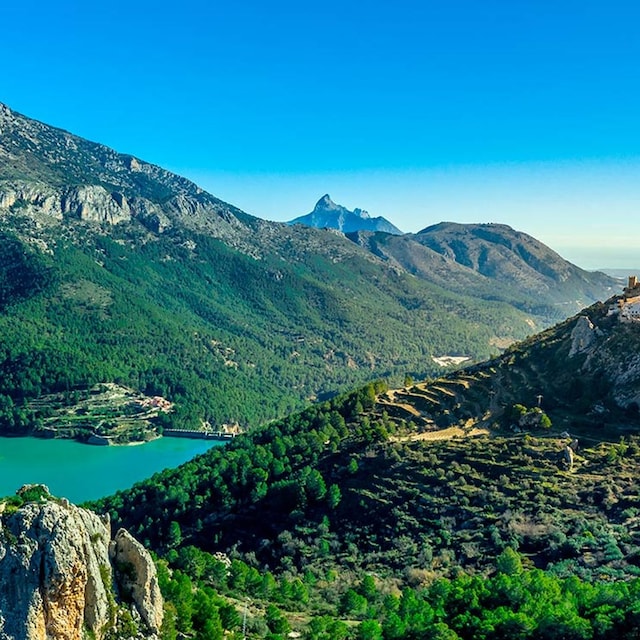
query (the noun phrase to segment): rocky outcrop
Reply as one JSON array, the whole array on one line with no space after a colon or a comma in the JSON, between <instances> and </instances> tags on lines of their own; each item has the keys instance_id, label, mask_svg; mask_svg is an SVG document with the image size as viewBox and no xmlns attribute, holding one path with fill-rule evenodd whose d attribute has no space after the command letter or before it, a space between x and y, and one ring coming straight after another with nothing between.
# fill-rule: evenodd
<instances>
[{"instance_id":1,"label":"rocky outcrop","mask_svg":"<svg viewBox=\"0 0 640 640\"><path fill-rule=\"evenodd\" d=\"M110 225L136 220L151 232L159 234L176 225L206 232L212 236L238 242L246 229L230 210L223 207L215 207L208 201L189 195L179 194L160 204L144 198L134 196L128 197L120 191L111 191L100 185L85 185L56 189L47 184L8 182L0 182L0 216L9 217L16 215L26 216L43 223L82 221Z\"/></svg>"},{"instance_id":2,"label":"rocky outcrop","mask_svg":"<svg viewBox=\"0 0 640 640\"><path fill-rule=\"evenodd\" d=\"M400 230L382 216L371 218L367 211L357 208L352 211L341 205L334 203L327 193L316 204L313 211L306 215L298 217L287 223L291 225L299 224L319 228L328 228L338 230L344 233L364 231L376 232L380 231L396 235L403 234Z\"/></svg>"},{"instance_id":3,"label":"rocky outcrop","mask_svg":"<svg viewBox=\"0 0 640 640\"><path fill-rule=\"evenodd\" d=\"M141 617L152 631L158 632L162 624L163 616L163 603L158 584L156 569L152 559L148 551L124 529L120 528L110 546L110 555L115 568L117 580L124 597L130 597Z\"/></svg>"},{"instance_id":4,"label":"rocky outcrop","mask_svg":"<svg viewBox=\"0 0 640 640\"><path fill-rule=\"evenodd\" d=\"M190 181L154 165L23 116L0 103L0 216L19 215L47 222L58 219L72 226L74 219L111 225L135 220L154 233L160 233L177 223L241 245L245 248L255 244L244 238L250 231L240 219L246 214L207 193Z\"/></svg>"},{"instance_id":5,"label":"rocky outcrop","mask_svg":"<svg viewBox=\"0 0 640 640\"><path fill-rule=\"evenodd\" d=\"M627 408L633 406L637 409L640 405L640 385L638 382L640 379L640 354L636 351L637 347L630 347L629 351L621 354L617 360L611 357L607 361L608 366L607 373L612 383L612 395L614 400L620 407Z\"/></svg>"},{"instance_id":6,"label":"rocky outcrop","mask_svg":"<svg viewBox=\"0 0 640 640\"><path fill-rule=\"evenodd\" d=\"M3 514L0 542L0 611L0 638L58 638L81 639L83 625L98 634L108 620L108 601L107 592L111 582L111 569L108 556L109 524L91 512L75 507L64 501L47 500L43 503L26 504L11 515Z\"/></svg>"},{"instance_id":7,"label":"rocky outcrop","mask_svg":"<svg viewBox=\"0 0 640 640\"><path fill-rule=\"evenodd\" d=\"M579 317L572 331L570 356L580 353L587 355L580 369L580 375L587 375L601 382L605 381L608 388L608 399L620 408L630 411L629 417L637 417L640 404L640 351L640 323L620 323L614 318L602 315L601 317L592 316L592 321L583 316ZM617 298L613 298L606 303L605 308L610 308Z\"/></svg>"},{"instance_id":8,"label":"rocky outcrop","mask_svg":"<svg viewBox=\"0 0 640 640\"><path fill-rule=\"evenodd\" d=\"M45 185L27 184L5 184L0 186L0 209L14 210L22 210L26 213L38 212L44 216L50 218L57 220L61 220L63 216L60 194L55 190Z\"/></svg>"},{"instance_id":9,"label":"rocky outcrop","mask_svg":"<svg viewBox=\"0 0 640 640\"><path fill-rule=\"evenodd\" d=\"M18 507L10 502L4 502L0 518L0 640L83 640L88 629L99 640L107 631L117 628L119 606L114 595L112 566L109 555L110 537L109 519L72 505L68 501L53 499L42 485L23 487L16 502L25 502ZM143 608L138 610L152 632L158 631L162 621L162 600L158 590L153 597L153 616L144 617ZM133 565L131 580L135 590L145 589L153 570L142 562Z\"/></svg>"},{"instance_id":10,"label":"rocky outcrop","mask_svg":"<svg viewBox=\"0 0 640 640\"><path fill-rule=\"evenodd\" d=\"M117 192L110 193L102 186L92 185L56 190L45 185L29 184L6 184L0 186L0 208L40 218L46 217L58 220L69 218L113 224L130 220L132 211L125 196Z\"/></svg>"},{"instance_id":11,"label":"rocky outcrop","mask_svg":"<svg viewBox=\"0 0 640 640\"><path fill-rule=\"evenodd\" d=\"M568 357L572 357L580 353L587 352L593 344L598 334L598 332L595 326L587 316L580 316L577 321L571 333L571 346Z\"/></svg>"},{"instance_id":12,"label":"rocky outcrop","mask_svg":"<svg viewBox=\"0 0 640 640\"><path fill-rule=\"evenodd\" d=\"M130 220L131 216L131 211L125 196L118 192L110 193L103 187L92 185L73 188L64 194L61 201L63 213L84 220L114 224Z\"/></svg>"},{"instance_id":13,"label":"rocky outcrop","mask_svg":"<svg viewBox=\"0 0 640 640\"><path fill-rule=\"evenodd\" d=\"M568 444L564 449L563 454L563 458L564 464L568 471L572 471L574 462L574 453L572 448Z\"/></svg>"}]
</instances>

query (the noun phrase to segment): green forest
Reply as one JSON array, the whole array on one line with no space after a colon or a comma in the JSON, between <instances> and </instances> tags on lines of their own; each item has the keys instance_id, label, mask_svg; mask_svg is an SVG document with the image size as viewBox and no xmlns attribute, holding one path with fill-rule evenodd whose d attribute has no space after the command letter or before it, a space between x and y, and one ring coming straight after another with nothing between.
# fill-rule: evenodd
<instances>
[{"instance_id":1,"label":"green forest","mask_svg":"<svg viewBox=\"0 0 640 640\"><path fill-rule=\"evenodd\" d=\"M322 255L300 262L294 249L288 261L266 255L261 261L231 249L219 240L178 230L153 238L141 226L119 226L108 236L89 226L80 244L74 237L50 237L48 252L29 247L16 235L4 233L0 239L0 363L0 433L31 433L43 417L29 408L29 400L48 393L83 391L100 382L114 382L149 395L160 395L176 403L176 411L165 416L159 427L199 428L204 420L214 425L237 422L246 427L290 413L308 403L376 377L399 380L406 374L422 375L436 370L430 355L443 353L468 354L480 358L489 354L493 337L523 337L530 329L520 314L506 305L498 306L457 296L398 273L381 280L379 268L370 261L353 255L336 264ZM28 233L30 222L14 223L20 236Z\"/></svg>"},{"instance_id":2,"label":"green forest","mask_svg":"<svg viewBox=\"0 0 640 640\"><path fill-rule=\"evenodd\" d=\"M640 531L636 529L640 441L634 438L614 444L603 442L580 452L582 463L570 473L563 468L558 442L542 433L422 442L407 440L414 427L374 412L376 396L387 389L381 381L257 429L174 470L169 470L114 496L89 505L98 512L109 512L114 526L124 526L159 554L163 589L168 600L167 639L175 633L217 638L226 630L240 634L245 607L250 637L281 638L292 628L307 638L629 638L638 627L637 578L640 574Z\"/></svg>"},{"instance_id":3,"label":"green forest","mask_svg":"<svg viewBox=\"0 0 640 640\"><path fill-rule=\"evenodd\" d=\"M590 583L575 577L561 578L537 569L524 569L519 554L507 547L496 559L496 571L490 576L459 575L453 578L437 578L424 587L396 586L368 573L347 585L335 571L319 576L310 571L297 578L278 577L237 560L226 563L193 547L186 547L178 554L173 564L181 568L169 570L165 560L158 561L161 588L167 600L163 637L167 640L188 636L198 639L251 638L285 639L293 628L306 640L391 640L432 638L445 640L517 639L538 638L563 640L636 638L640 623L640 581Z\"/></svg>"},{"instance_id":4,"label":"green forest","mask_svg":"<svg viewBox=\"0 0 640 640\"><path fill-rule=\"evenodd\" d=\"M490 639L619 639L640 637L640 436L635 369L637 338L632 328L620 329L602 302L584 311L582 338L573 336L574 318L535 338L525 339L577 307L578 301L613 294L617 282L579 270L530 237L497 225L434 225L411 237L346 237L335 233L259 220L213 197L183 177L3 109L0 174L3 208L0 242L0 435L53 435L85 439L94 429L101 435L136 414L144 396L162 396L171 408L119 432L121 444L161 434L165 428L197 429L232 424L244 432L226 444L86 507L110 517L112 531L124 526L153 553L164 598L163 640L307 639L311 640ZM109 640L136 637L138 625L125 605L118 620L112 596ZM8 513L48 498L43 488L32 487L2 503ZM471 368L445 376L433 356L462 356ZM117 388L125 399L120 407L95 401ZM67 424L58 432L49 426L58 408ZM429 438L450 428L448 439Z\"/></svg>"}]
</instances>

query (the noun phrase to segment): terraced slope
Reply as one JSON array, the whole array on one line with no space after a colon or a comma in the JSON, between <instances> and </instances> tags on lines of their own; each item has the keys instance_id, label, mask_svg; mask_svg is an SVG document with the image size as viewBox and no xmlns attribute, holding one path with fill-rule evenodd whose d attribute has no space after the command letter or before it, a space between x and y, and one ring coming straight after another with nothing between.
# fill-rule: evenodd
<instances>
[{"instance_id":1,"label":"terraced slope","mask_svg":"<svg viewBox=\"0 0 640 640\"><path fill-rule=\"evenodd\" d=\"M376 412L404 421L418 433L458 426L466 428L500 429L517 427L520 416L514 414L514 406L542 411L550 417L556 431L587 433L594 429L607 435L634 432L638 425L638 406L640 398L640 386L637 381L640 368L637 351L640 346L640 322L621 322L618 316L609 314L609 309L616 306L618 298L612 298L606 303L597 303L580 314L536 336L510 348L498 358L454 372L435 380L427 380L408 387L387 391L378 398Z\"/></svg>"}]
</instances>

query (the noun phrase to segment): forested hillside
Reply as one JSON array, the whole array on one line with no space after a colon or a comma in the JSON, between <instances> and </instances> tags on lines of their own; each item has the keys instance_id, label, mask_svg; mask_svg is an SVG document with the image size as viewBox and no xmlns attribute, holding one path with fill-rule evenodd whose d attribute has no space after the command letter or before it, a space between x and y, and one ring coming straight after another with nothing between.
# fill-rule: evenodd
<instances>
[{"instance_id":1,"label":"forested hillside","mask_svg":"<svg viewBox=\"0 0 640 640\"><path fill-rule=\"evenodd\" d=\"M638 524L640 424L630 389L638 390L639 369L628 360L628 346L638 340L638 325L607 315L607 307L597 306L516 347L494 360L435 380L415 382L400 390L379 381L238 437L225 450L217 449L92 506L133 531L181 572L166 576L165 590L173 595L179 630L198 623L196 599L191 610L181 595L197 583L220 618L220 628L238 628L225 615L232 598L249 599L252 637L277 637L292 626L307 638L495 638L632 638L640 623L635 598L640 570L640 531ZM599 386L582 390L580 398L565 398L564 384L589 375L598 370ZM536 381L558 384L558 395L536 401ZM561 378L556 367L561 360L564 368Z\"/></svg>"},{"instance_id":2,"label":"forested hillside","mask_svg":"<svg viewBox=\"0 0 640 640\"><path fill-rule=\"evenodd\" d=\"M225 451L216 450L92 507L110 512L115 523L127 525L166 558L175 571L165 575L165 591L174 602L178 632L201 628L204 610L223 628L239 630L244 600L249 602L250 637L275 637L292 626L308 638L360 638L444 637L459 638L526 637L614 638L637 627L636 582L611 584L638 575L637 557L640 552L635 503L638 490L637 439L585 446L570 473L563 464L563 438L535 431L528 435L483 437L440 441L414 440L412 427L372 417L373 399L384 387L374 385L236 439Z\"/></svg>"},{"instance_id":3,"label":"forested hillside","mask_svg":"<svg viewBox=\"0 0 640 640\"><path fill-rule=\"evenodd\" d=\"M3 134L0 140L0 216L4 233L0 238L0 433L25 433L47 427L50 410L35 401L43 394L85 392L97 383L117 383L139 393L164 396L176 409L158 418L155 429L170 426L198 428L202 423L255 425L377 377L400 383L407 374L416 377L433 374L440 368L432 358L446 355L481 360L548 323L549 315L515 307L512 300L486 300L473 289L455 291L444 276L439 283L416 277L400 265L392 264L335 232L273 223L254 218L206 193L191 182L155 166L27 118L3 106L0 111Z\"/></svg>"},{"instance_id":4,"label":"forested hillside","mask_svg":"<svg viewBox=\"0 0 640 640\"><path fill-rule=\"evenodd\" d=\"M206 235L167 233L154 240L132 227L117 227L107 235L85 226L82 243L57 237L57 232L39 236L51 251L43 253L27 247L23 235L4 235L5 257L14 254L29 264L20 287L9 273L13 264L6 264L5 307L0 315L2 379L0 389L7 412L3 430L19 431L31 421L23 409L28 399L45 393L86 388L100 382L117 382L148 394L165 396L177 403L177 411L165 417L168 423L193 429L206 419L214 424L238 421L245 425L290 412L300 404L372 376L402 378L407 372L434 371L431 354L450 353L488 354L496 333L505 341L528 332L526 320L510 307L494 308L426 286L404 275L386 272L382 280L380 267L355 254L336 265L320 255L308 265L287 264L274 257L257 261Z\"/></svg>"}]
</instances>

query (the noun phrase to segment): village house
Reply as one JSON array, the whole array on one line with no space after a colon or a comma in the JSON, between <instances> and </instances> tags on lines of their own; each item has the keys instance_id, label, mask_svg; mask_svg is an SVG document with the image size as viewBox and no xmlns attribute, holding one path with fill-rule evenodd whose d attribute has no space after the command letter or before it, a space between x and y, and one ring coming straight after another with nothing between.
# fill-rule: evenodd
<instances>
[{"instance_id":1,"label":"village house","mask_svg":"<svg viewBox=\"0 0 640 640\"><path fill-rule=\"evenodd\" d=\"M608 315L618 315L620 322L640 321L640 283L636 275L628 277L628 285L624 288L623 293L609 309Z\"/></svg>"}]
</instances>

